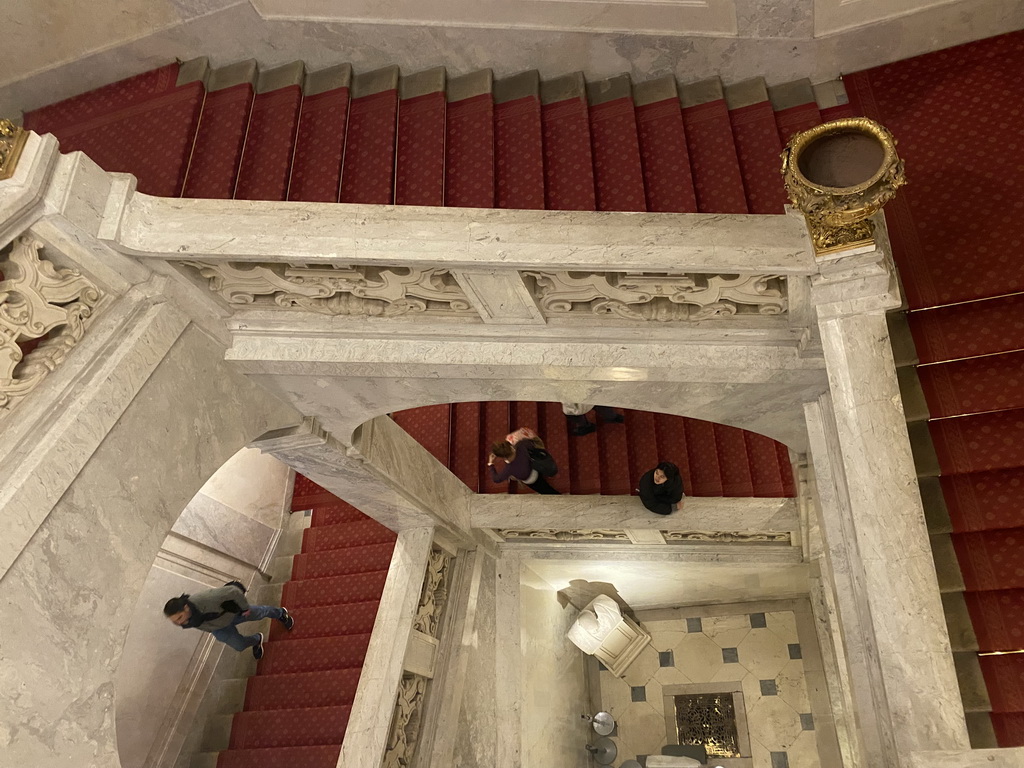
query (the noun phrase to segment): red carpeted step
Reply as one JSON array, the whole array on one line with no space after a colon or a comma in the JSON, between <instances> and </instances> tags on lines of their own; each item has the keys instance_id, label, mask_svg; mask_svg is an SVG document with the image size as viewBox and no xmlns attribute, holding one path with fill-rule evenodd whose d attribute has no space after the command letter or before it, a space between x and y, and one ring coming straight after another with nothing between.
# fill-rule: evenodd
<instances>
[{"instance_id":1,"label":"red carpeted step","mask_svg":"<svg viewBox=\"0 0 1024 768\"><path fill-rule=\"evenodd\" d=\"M532 429L539 434L541 434L539 426L539 408L537 403L533 402L510 402L511 416L511 424L513 429L518 429L524 427ZM520 484L513 484L509 487L512 493L525 493L530 491Z\"/></svg>"},{"instance_id":2,"label":"red carpeted step","mask_svg":"<svg viewBox=\"0 0 1024 768\"><path fill-rule=\"evenodd\" d=\"M662 212L697 212L697 202L690 171L690 160L681 108L674 76L637 85L635 93L637 127L648 210Z\"/></svg>"},{"instance_id":3,"label":"red carpeted step","mask_svg":"<svg viewBox=\"0 0 1024 768\"><path fill-rule=\"evenodd\" d=\"M292 511L311 509L318 505L330 505L344 503L334 495L311 480L300 474L296 474L291 507Z\"/></svg>"},{"instance_id":4,"label":"red carpeted step","mask_svg":"<svg viewBox=\"0 0 1024 768\"><path fill-rule=\"evenodd\" d=\"M393 413L394 421L426 448L436 459L447 467L450 461L449 450L451 438L451 404L440 404L401 411Z\"/></svg>"},{"instance_id":5,"label":"red carpeted step","mask_svg":"<svg viewBox=\"0 0 1024 768\"><path fill-rule=\"evenodd\" d=\"M499 209L543 209L545 205L544 151L538 74L534 70L495 82L494 89L496 204Z\"/></svg>"},{"instance_id":6,"label":"red carpeted step","mask_svg":"<svg viewBox=\"0 0 1024 768\"><path fill-rule=\"evenodd\" d=\"M656 436L655 419L655 414L643 411L624 410L625 427L629 459L630 494L634 492L639 486L639 480L642 475L656 466L662 460L659 455Z\"/></svg>"},{"instance_id":7,"label":"red carpeted step","mask_svg":"<svg viewBox=\"0 0 1024 768\"><path fill-rule=\"evenodd\" d=\"M510 404L506 401L491 401L483 404L481 414L479 433L481 459L479 464L480 480L480 487L484 492L493 493L506 493L509 489L509 481L498 483L492 482L489 469L486 465L486 459L489 453L489 448L493 443L503 441L513 428L510 418ZM496 466L501 469L500 461Z\"/></svg>"},{"instance_id":8,"label":"red carpeted step","mask_svg":"<svg viewBox=\"0 0 1024 768\"><path fill-rule=\"evenodd\" d=\"M350 704L331 707L259 711L242 711L233 717L230 744L231 749L244 749L339 744L343 739L351 709Z\"/></svg>"},{"instance_id":9,"label":"red carpeted step","mask_svg":"<svg viewBox=\"0 0 1024 768\"><path fill-rule=\"evenodd\" d=\"M340 752L340 743L336 745L327 745L258 749L230 750L221 752L218 756L217 768L298 768L335 768Z\"/></svg>"},{"instance_id":10,"label":"red carpeted step","mask_svg":"<svg viewBox=\"0 0 1024 768\"><path fill-rule=\"evenodd\" d=\"M590 103L589 112L597 208L603 211L646 211L646 201L636 118L629 75L621 76L587 86Z\"/></svg>"},{"instance_id":11,"label":"red carpeted step","mask_svg":"<svg viewBox=\"0 0 1024 768\"><path fill-rule=\"evenodd\" d=\"M1010 713L991 713L991 719L999 747L1006 748L1024 746L1024 713L1018 712Z\"/></svg>"},{"instance_id":12,"label":"red carpeted step","mask_svg":"<svg viewBox=\"0 0 1024 768\"><path fill-rule=\"evenodd\" d=\"M787 199L780 175L782 145L770 102L766 100L728 111L742 176L748 208L751 213L762 214L782 214Z\"/></svg>"},{"instance_id":13,"label":"red carpeted step","mask_svg":"<svg viewBox=\"0 0 1024 768\"><path fill-rule=\"evenodd\" d=\"M370 634L333 637L302 639L285 642L266 642L264 648L264 656L258 663L258 675L286 674L346 668L361 668L370 637Z\"/></svg>"},{"instance_id":14,"label":"red carpeted step","mask_svg":"<svg viewBox=\"0 0 1024 768\"><path fill-rule=\"evenodd\" d=\"M963 593L981 651L1002 651L1024 649L1024 589L1007 589L1001 590Z\"/></svg>"},{"instance_id":15,"label":"red carpeted step","mask_svg":"<svg viewBox=\"0 0 1024 768\"><path fill-rule=\"evenodd\" d=\"M360 75L354 78L349 114L340 198L343 203L389 204L394 202L394 182L398 92L397 88L398 74L397 66Z\"/></svg>"},{"instance_id":16,"label":"red carpeted step","mask_svg":"<svg viewBox=\"0 0 1024 768\"><path fill-rule=\"evenodd\" d=\"M744 433L754 495L758 497L782 497L786 495L775 441L768 437L754 432L746 431Z\"/></svg>"},{"instance_id":17,"label":"red carpeted step","mask_svg":"<svg viewBox=\"0 0 1024 768\"><path fill-rule=\"evenodd\" d=\"M979 591L1024 588L1024 569L1020 565L1024 556L1024 528L960 533L953 533L952 538L967 591Z\"/></svg>"},{"instance_id":18,"label":"red carpeted step","mask_svg":"<svg viewBox=\"0 0 1024 768\"><path fill-rule=\"evenodd\" d=\"M445 173L445 206L490 208L495 207L495 131L493 94L489 91L448 103L446 118Z\"/></svg>"},{"instance_id":19,"label":"red carpeted step","mask_svg":"<svg viewBox=\"0 0 1024 768\"><path fill-rule=\"evenodd\" d=\"M369 518L359 521L307 528L303 533L302 553L307 554L342 548L349 548L382 543L390 543L395 541L397 534Z\"/></svg>"},{"instance_id":20,"label":"red carpeted step","mask_svg":"<svg viewBox=\"0 0 1024 768\"><path fill-rule=\"evenodd\" d=\"M395 543L390 542L310 553L301 553L293 557L292 578L297 580L312 579L385 569L389 567Z\"/></svg>"},{"instance_id":21,"label":"red carpeted step","mask_svg":"<svg viewBox=\"0 0 1024 768\"><path fill-rule=\"evenodd\" d=\"M350 101L350 89L347 85L321 92L311 93L307 84L306 93L302 101L288 194L288 200L316 202L336 202L339 197Z\"/></svg>"},{"instance_id":22,"label":"red carpeted step","mask_svg":"<svg viewBox=\"0 0 1024 768\"><path fill-rule=\"evenodd\" d=\"M315 506L312 511L311 520L311 527L330 525L348 522L354 522L364 520L367 516L351 505L336 498L329 503Z\"/></svg>"},{"instance_id":23,"label":"red carpeted step","mask_svg":"<svg viewBox=\"0 0 1024 768\"><path fill-rule=\"evenodd\" d=\"M387 578L388 570L384 568L376 571L347 574L337 576L289 581L284 585L281 603L291 611L302 607L332 605L340 603L352 603L380 599Z\"/></svg>"},{"instance_id":24,"label":"red carpeted step","mask_svg":"<svg viewBox=\"0 0 1024 768\"><path fill-rule=\"evenodd\" d=\"M341 603L325 606L306 606L294 608L289 607L289 611L296 621L291 632L287 631L281 623L276 621L272 622L270 640L289 643L308 638L367 634L372 632L380 597L371 600L354 603Z\"/></svg>"},{"instance_id":25,"label":"red carpeted step","mask_svg":"<svg viewBox=\"0 0 1024 768\"><path fill-rule=\"evenodd\" d=\"M918 357L921 364L1014 351L1024 349L1024 292L1013 295L907 313L907 320L914 339Z\"/></svg>"},{"instance_id":26,"label":"red carpeted step","mask_svg":"<svg viewBox=\"0 0 1024 768\"><path fill-rule=\"evenodd\" d=\"M234 195L236 199L257 200L286 200L302 94L301 87L297 84L258 94L254 98Z\"/></svg>"},{"instance_id":27,"label":"red carpeted step","mask_svg":"<svg viewBox=\"0 0 1024 768\"><path fill-rule=\"evenodd\" d=\"M1024 350L917 367L917 372L932 418L936 418L1019 408L1024 408Z\"/></svg>"},{"instance_id":28,"label":"red carpeted step","mask_svg":"<svg viewBox=\"0 0 1024 768\"><path fill-rule=\"evenodd\" d=\"M337 706L351 704L354 699L361 672L360 667L292 674L266 675L250 677L247 684L244 708L248 711L274 710Z\"/></svg>"},{"instance_id":29,"label":"red carpeted step","mask_svg":"<svg viewBox=\"0 0 1024 768\"><path fill-rule=\"evenodd\" d=\"M198 80L176 87L180 65L171 64L26 113L24 117L24 127L40 134L51 133L60 141L62 154L81 150L106 171L132 173L138 178L138 191L151 195L174 197L180 196L205 94L202 82Z\"/></svg>"},{"instance_id":30,"label":"red carpeted step","mask_svg":"<svg viewBox=\"0 0 1024 768\"><path fill-rule=\"evenodd\" d=\"M959 532L1024 527L1024 507L1020 501L1024 496L1024 467L1014 467L1009 469L958 475L945 475L940 478L943 495L954 531Z\"/></svg>"},{"instance_id":31,"label":"red carpeted step","mask_svg":"<svg viewBox=\"0 0 1024 768\"><path fill-rule=\"evenodd\" d=\"M444 90L445 77L444 68L437 68L401 78L398 118L395 188L395 203L401 205L415 205L440 206L444 205L444 180L446 113L447 102Z\"/></svg>"},{"instance_id":32,"label":"red carpeted step","mask_svg":"<svg viewBox=\"0 0 1024 768\"><path fill-rule=\"evenodd\" d=\"M659 461L669 461L677 465L684 480L684 492L688 495L698 495L694 490L693 478L691 474L686 432L686 418L681 416L662 414L655 414L655 434Z\"/></svg>"},{"instance_id":33,"label":"red carpeted step","mask_svg":"<svg viewBox=\"0 0 1024 768\"><path fill-rule=\"evenodd\" d=\"M979 656L979 661L988 691L993 713L1024 713L1024 654L1006 654L1008 655Z\"/></svg>"},{"instance_id":34,"label":"red carpeted step","mask_svg":"<svg viewBox=\"0 0 1024 768\"><path fill-rule=\"evenodd\" d=\"M580 495L601 493L602 485L599 439L596 431L582 436L577 436L567 432L569 456L568 465L571 493ZM591 411L587 418L592 421L596 420L596 413ZM608 428L602 425L597 428L602 429Z\"/></svg>"},{"instance_id":35,"label":"red carpeted step","mask_svg":"<svg viewBox=\"0 0 1024 768\"><path fill-rule=\"evenodd\" d=\"M254 95L253 85L247 82L208 93L204 104L195 144L182 195L188 198L215 199L229 199L233 197L236 182Z\"/></svg>"},{"instance_id":36,"label":"red carpeted step","mask_svg":"<svg viewBox=\"0 0 1024 768\"><path fill-rule=\"evenodd\" d=\"M538 431L545 443L546 448L554 459L559 470L555 477L549 478L548 483L564 494L571 493L570 468L570 454L569 443L570 439L565 416L559 403L540 403L538 409L539 427Z\"/></svg>"},{"instance_id":37,"label":"red carpeted step","mask_svg":"<svg viewBox=\"0 0 1024 768\"><path fill-rule=\"evenodd\" d=\"M723 496L722 478L718 458L718 451L716 442L714 424L706 421L687 418L685 422L686 439L693 491L693 496Z\"/></svg>"},{"instance_id":38,"label":"red carpeted step","mask_svg":"<svg viewBox=\"0 0 1024 768\"><path fill-rule=\"evenodd\" d=\"M477 402L453 404L451 452L451 468L454 474L474 492L480 491L481 487L480 465L486 463L486 452L481 451L479 435L482 406Z\"/></svg>"},{"instance_id":39,"label":"red carpeted step","mask_svg":"<svg viewBox=\"0 0 1024 768\"><path fill-rule=\"evenodd\" d=\"M781 141L784 146L795 134L821 124L822 118L816 103L810 100L810 102L780 110L775 113L775 119Z\"/></svg>"},{"instance_id":40,"label":"red carpeted step","mask_svg":"<svg viewBox=\"0 0 1024 768\"><path fill-rule=\"evenodd\" d=\"M930 421L928 425L943 474L959 474L1024 466L1024 409L1005 411Z\"/></svg>"},{"instance_id":41,"label":"red carpeted step","mask_svg":"<svg viewBox=\"0 0 1024 768\"><path fill-rule=\"evenodd\" d=\"M597 210L588 108L585 96L582 75L574 75L542 83L542 119L544 154L545 207L550 210ZM561 91L575 91L569 98L560 98Z\"/></svg>"},{"instance_id":42,"label":"red carpeted step","mask_svg":"<svg viewBox=\"0 0 1024 768\"><path fill-rule=\"evenodd\" d=\"M631 485L627 431L624 423L600 423L597 431L600 480L600 492L605 495L629 495L635 486Z\"/></svg>"},{"instance_id":43,"label":"red carpeted step","mask_svg":"<svg viewBox=\"0 0 1024 768\"><path fill-rule=\"evenodd\" d=\"M788 447L781 443L776 441L775 446L783 487L783 493L784 497L796 497L796 482L793 471L793 466Z\"/></svg>"},{"instance_id":44,"label":"red carpeted step","mask_svg":"<svg viewBox=\"0 0 1024 768\"><path fill-rule=\"evenodd\" d=\"M711 101L683 108L683 117L686 130L691 168L699 211L713 213L747 213L746 196L728 111L724 99L720 98Z\"/></svg>"},{"instance_id":45,"label":"red carpeted step","mask_svg":"<svg viewBox=\"0 0 1024 768\"><path fill-rule=\"evenodd\" d=\"M1008 164L1006 153L992 149L1020 146L1020 69L1024 54L1024 36L1016 32L890 64L842 78L853 105L862 113L881 122L899 139L899 154L914 172L912 181L885 211L895 256L910 307L920 308L1024 291L1024 262L1017 254L1021 242L1019 216L1008 212L1007 201L1024 200L1024 174L1015 160ZM950 205L946 197L953 188L962 204ZM974 97L984 102L983 118Z\"/></svg>"},{"instance_id":46,"label":"red carpeted step","mask_svg":"<svg viewBox=\"0 0 1024 768\"><path fill-rule=\"evenodd\" d=\"M715 442L722 481L723 496L732 497L748 497L753 495L753 483L746 443L743 430L734 427L715 423L714 428Z\"/></svg>"},{"instance_id":47,"label":"red carpeted step","mask_svg":"<svg viewBox=\"0 0 1024 768\"><path fill-rule=\"evenodd\" d=\"M843 104L819 110L822 122L828 122L840 119L853 117L857 114L851 104Z\"/></svg>"}]
</instances>

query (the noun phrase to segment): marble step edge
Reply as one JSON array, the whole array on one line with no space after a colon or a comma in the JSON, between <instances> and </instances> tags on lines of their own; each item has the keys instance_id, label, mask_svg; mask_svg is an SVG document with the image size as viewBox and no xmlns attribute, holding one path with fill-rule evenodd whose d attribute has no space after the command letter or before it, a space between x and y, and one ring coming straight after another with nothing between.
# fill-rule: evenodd
<instances>
[{"instance_id":1,"label":"marble step edge","mask_svg":"<svg viewBox=\"0 0 1024 768\"><path fill-rule=\"evenodd\" d=\"M293 85L301 85L305 95L311 96L341 87L353 88L353 77L359 77L361 96L394 86L399 88L403 99L455 86L448 100L454 101L493 90L494 75L489 68L450 77L442 65L403 76L397 67L386 67L356 76L350 63L342 63L308 72L303 61L298 60L263 70L254 58L212 68L208 57L202 56L180 63L176 86L201 80L208 90L218 90L245 82L253 83L258 94ZM815 84L806 79L768 86L761 77L724 86L718 78L682 84L673 76L664 76L634 83L627 73L587 81L582 73L569 73L539 80L539 84L558 94L569 81L582 84L591 106L632 94L639 105L681 94L684 88L689 90L684 102L688 107L719 98L726 98L729 110L769 100L776 111L812 101L822 110L849 102L842 81L837 79Z\"/></svg>"}]
</instances>

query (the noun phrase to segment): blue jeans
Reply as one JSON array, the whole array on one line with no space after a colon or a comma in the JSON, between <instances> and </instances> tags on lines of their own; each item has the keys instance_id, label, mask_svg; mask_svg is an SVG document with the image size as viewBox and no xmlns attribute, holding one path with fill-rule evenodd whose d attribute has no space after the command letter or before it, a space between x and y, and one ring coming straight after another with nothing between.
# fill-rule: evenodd
<instances>
[{"instance_id":1,"label":"blue jeans","mask_svg":"<svg viewBox=\"0 0 1024 768\"><path fill-rule=\"evenodd\" d=\"M258 644L258 635L241 635L235 626L245 622L261 620L267 618L283 620L284 612L280 607L257 605L251 605L248 611L237 615L229 626L210 632L215 638L238 652Z\"/></svg>"}]
</instances>

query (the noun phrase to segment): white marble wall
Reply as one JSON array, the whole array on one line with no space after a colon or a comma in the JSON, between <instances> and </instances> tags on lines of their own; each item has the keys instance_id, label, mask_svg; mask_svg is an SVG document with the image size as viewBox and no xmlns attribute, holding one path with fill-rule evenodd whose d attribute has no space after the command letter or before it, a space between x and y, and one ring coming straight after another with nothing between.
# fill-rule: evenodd
<instances>
[{"instance_id":1,"label":"white marble wall","mask_svg":"<svg viewBox=\"0 0 1024 768\"><path fill-rule=\"evenodd\" d=\"M26 545L0 583L0 623L5 660L4 685L0 693L0 722L22 725L4 730L5 759L15 764L44 768L70 765L119 766L114 730L114 684L127 631L156 553L183 506L208 477L245 443L271 428L279 428L295 420L295 413L258 387L224 369L221 350L199 331L186 330L144 383Z\"/></svg>"}]
</instances>

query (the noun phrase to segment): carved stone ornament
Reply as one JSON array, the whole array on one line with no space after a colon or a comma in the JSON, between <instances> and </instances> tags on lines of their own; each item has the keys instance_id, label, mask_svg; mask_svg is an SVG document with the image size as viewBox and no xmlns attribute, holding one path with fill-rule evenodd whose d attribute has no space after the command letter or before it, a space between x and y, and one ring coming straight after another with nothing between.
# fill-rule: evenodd
<instances>
[{"instance_id":1,"label":"carved stone ornament","mask_svg":"<svg viewBox=\"0 0 1024 768\"><path fill-rule=\"evenodd\" d=\"M428 680L422 676L406 673L403 677L398 693L390 732L381 768L407 768L411 765L419 735L421 721L420 712L428 685Z\"/></svg>"},{"instance_id":2,"label":"carved stone ornament","mask_svg":"<svg viewBox=\"0 0 1024 768\"><path fill-rule=\"evenodd\" d=\"M415 630L436 638L441 617L448 598L448 584L453 558L450 554L435 546L429 556L421 599L413 625Z\"/></svg>"},{"instance_id":3,"label":"carved stone ornament","mask_svg":"<svg viewBox=\"0 0 1024 768\"><path fill-rule=\"evenodd\" d=\"M740 314L779 315L788 311L784 277L777 275L660 274L603 272L599 273L530 271L523 274L535 281L534 294L544 315L551 317L583 312L598 315L614 315L624 319L640 321L695 321Z\"/></svg>"},{"instance_id":4,"label":"carved stone ornament","mask_svg":"<svg viewBox=\"0 0 1024 768\"><path fill-rule=\"evenodd\" d=\"M506 540L541 540L564 541L629 541L629 537L624 530L590 529L567 530L549 529L499 529L499 535Z\"/></svg>"},{"instance_id":5,"label":"carved stone ornament","mask_svg":"<svg viewBox=\"0 0 1024 768\"><path fill-rule=\"evenodd\" d=\"M787 532L727 532L719 531L713 532L691 531L662 531L667 542L677 542L746 543L780 543L791 544L791 534Z\"/></svg>"},{"instance_id":6,"label":"carved stone ornament","mask_svg":"<svg viewBox=\"0 0 1024 768\"><path fill-rule=\"evenodd\" d=\"M426 312L478 316L452 275L445 269L382 268L365 266L354 267L326 265L292 266L286 264L218 263L183 261L209 281L209 287L229 303L237 305L269 305L289 309L298 308L329 315L395 316Z\"/></svg>"},{"instance_id":7,"label":"carved stone ornament","mask_svg":"<svg viewBox=\"0 0 1024 768\"><path fill-rule=\"evenodd\" d=\"M870 218L886 204L906 182L903 162L896 153L896 140L885 127L868 118L845 118L816 126L793 136L782 153L782 173L789 198L806 217L816 251L821 254L873 244L874 228Z\"/></svg>"},{"instance_id":8,"label":"carved stone ornament","mask_svg":"<svg viewBox=\"0 0 1024 768\"><path fill-rule=\"evenodd\" d=\"M68 353L83 336L87 323L102 295L94 284L74 270L58 268L38 255L43 244L28 237L21 237L12 246L0 266L3 279L0 283L0 420L4 417L65 359ZM24 355L18 344L42 339L34 349Z\"/></svg>"},{"instance_id":9,"label":"carved stone ornament","mask_svg":"<svg viewBox=\"0 0 1024 768\"><path fill-rule=\"evenodd\" d=\"M19 158L27 140L28 133L8 119L0 119L0 180L10 179L13 175Z\"/></svg>"}]
</instances>

